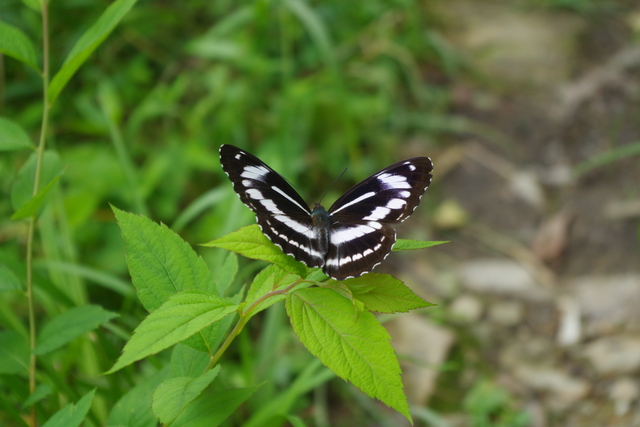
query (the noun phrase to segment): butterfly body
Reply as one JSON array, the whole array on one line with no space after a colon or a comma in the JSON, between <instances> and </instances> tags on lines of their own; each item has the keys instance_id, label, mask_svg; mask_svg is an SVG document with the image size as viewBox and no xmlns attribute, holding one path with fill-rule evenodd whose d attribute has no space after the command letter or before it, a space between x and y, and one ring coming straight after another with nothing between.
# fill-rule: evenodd
<instances>
[{"instance_id":1,"label":"butterfly body","mask_svg":"<svg viewBox=\"0 0 640 427\"><path fill-rule=\"evenodd\" d=\"M395 243L396 233L391 224L403 221L414 211L431 180L432 163L428 157L418 157L395 163L364 180L350 189L327 210L317 203L312 211L295 190L287 183L285 179L256 157L243 150L231 145L221 145L220 152L222 166L243 203L256 213L258 224L265 235L285 252L310 267L321 267L328 276L338 280L359 276L371 270L386 258Z\"/></svg>"}]
</instances>

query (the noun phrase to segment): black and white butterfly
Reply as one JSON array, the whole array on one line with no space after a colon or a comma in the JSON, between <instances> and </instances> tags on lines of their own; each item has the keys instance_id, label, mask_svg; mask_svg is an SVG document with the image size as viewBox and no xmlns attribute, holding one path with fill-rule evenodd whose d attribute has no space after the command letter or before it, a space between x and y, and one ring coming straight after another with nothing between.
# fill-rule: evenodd
<instances>
[{"instance_id":1,"label":"black and white butterfly","mask_svg":"<svg viewBox=\"0 0 640 427\"><path fill-rule=\"evenodd\" d=\"M416 157L398 162L376 173L354 186L335 202L328 211L317 203L312 211L303 199L286 181L283 177L250 153L231 145L221 145L220 150L221 165L243 203L257 214L257 222L265 235L286 253L310 267L321 267L325 273L333 279L340 280L359 276L370 271L384 260L390 252L396 240L396 232L390 224L401 222L412 214L431 181L433 166L429 157Z\"/></svg>"}]
</instances>

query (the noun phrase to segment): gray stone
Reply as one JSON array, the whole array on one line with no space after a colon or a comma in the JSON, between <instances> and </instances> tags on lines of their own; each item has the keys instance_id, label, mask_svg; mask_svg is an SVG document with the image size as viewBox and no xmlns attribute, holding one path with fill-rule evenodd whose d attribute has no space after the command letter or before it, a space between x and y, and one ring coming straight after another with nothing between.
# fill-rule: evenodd
<instances>
[{"instance_id":1,"label":"gray stone","mask_svg":"<svg viewBox=\"0 0 640 427\"><path fill-rule=\"evenodd\" d=\"M534 366L520 365L514 369L513 374L517 378L523 383L532 389L543 392L548 392L551 396L548 402L549 406L557 410L565 410L575 403L585 398L591 389L590 384L585 380L571 376L559 369L538 367Z\"/></svg>"},{"instance_id":2,"label":"gray stone","mask_svg":"<svg viewBox=\"0 0 640 427\"><path fill-rule=\"evenodd\" d=\"M465 294L456 298L449 306L449 310L453 317L468 322L475 322L479 320L482 315L483 308L480 300L470 295Z\"/></svg>"},{"instance_id":3,"label":"gray stone","mask_svg":"<svg viewBox=\"0 0 640 427\"><path fill-rule=\"evenodd\" d=\"M598 339L586 346L584 354L591 363L594 369L601 375L614 374L628 374L633 373L640 368L640 338L628 336L612 336Z\"/></svg>"},{"instance_id":4,"label":"gray stone","mask_svg":"<svg viewBox=\"0 0 640 427\"><path fill-rule=\"evenodd\" d=\"M535 301L548 300L550 297L549 293L535 282L529 271L520 264L516 262L509 260L486 258L488 259L478 259L466 262L461 265L459 272L462 285L465 289L476 292L512 296Z\"/></svg>"},{"instance_id":5,"label":"gray stone","mask_svg":"<svg viewBox=\"0 0 640 427\"><path fill-rule=\"evenodd\" d=\"M580 310L585 319L590 323L593 329L608 330L617 325L622 325L631 321L640 322L640 274L626 274L613 276L590 276L576 278L568 285L580 306Z\"/></svg>"},{"instance_id":6,"label":"gray stone","mask_svg":"<svg viewBox=\"0 0 640 427\"><path fill-rule=\"evenodd\" d=\"M409 356L408 357L418 362L403 361L402 366L405 391L409 403L419 405L425 405L434 390L438 374L438 366L445 362L449 351L455 340L454 334L441 326L435 324L424 317L416 314L407 314L396 318L385 324L392 337L392 343L397 353Z\"/></svg>"},{"instance_id":7,"label":"gray stone","mask_svg":"<svg viewBox=\"0 0 640 427\"><path fill-rule=\"evenodd\" d=\"M625 415L628 411L632 402L637 399L640 393L638 386L637 381L627 377L617 379L611 387L609 395L614 402L616 415L621 416Z\"/></svg>"},{"instance_id":8,"label":"gray stone","mask_svg":"<svg viewBox=\"0 0 640 427\"><path fill-rule=\"evenodd\" d=\"M522 303L515 301L506 301L504 302L497 302L492 304L489 308L489 319L496 324L507 327L514 326L520 323L524 316L524 308Z\"/></svg>"}]
</instances>

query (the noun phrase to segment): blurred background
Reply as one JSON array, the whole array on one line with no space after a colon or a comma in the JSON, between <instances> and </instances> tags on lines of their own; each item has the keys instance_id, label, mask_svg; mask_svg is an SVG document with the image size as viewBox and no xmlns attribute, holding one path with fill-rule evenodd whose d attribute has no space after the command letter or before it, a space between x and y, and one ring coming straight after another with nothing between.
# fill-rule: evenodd
<instances>
[{"instance_id":1,"label":"blurred background","mask_svg":"<svg viewBox=\"0 0 640 427\"><path fill-rule=\"evenodd\" d=\"M92 302L122 315L89 337L78 339L46 361L76 382L79 395L100 384L100 401L93 406L99 421L129 387L98 376L117 359L123 339L147 315L133 293L126 267L124 245L109 204L164 222L194 247L254 221L254 215L241 204L219 166L218 149L222 143L235 144L255 154L317 201L345 167L350 168L322 202L328 206L353 184L393 162L414 156L430 156L434 162L434 181L412 218L398 227L398 237L451 242L425 251L392 254L376 271L392 273L437 307L384 320L403 365L404 378L416 425L463 427L640 426L640 28L640 5L634 0L563 0L471 1L367 0L139 1L61 93L51 114L47 145L54 151L50 161L65 171L49 207L41 214L36 249L37 317L43 320L76 305ZM312 359L292 334L281 303L264 315L264 322L251 322L224 362L228 383L239 385L270 381L227 425L240 425L264 402L288 389ZM315 426L402 426L407 420L337 378L294 389L290 411ZM37 142L42 114L41 77L19 62L6 57L0 61L0 114L21 124ZM0 155L0 263L20 277L24 274L26 222L10 221L12 185L29 153L15 152ZM82 33L94 23L110 2L105 0L58 0L50 3L51 60L54 73ZM23 30L39 46L42 34L40 16L19 0L2 0L0 19ZM0 300L0 329L11 330L27 322L24 295L5 291ZM242 260L236 290L265 264ZM196 248L215 272L226 255L208 248ZM25 384L6 382L0 389L14 400L24 396ZM129 386L146 378L153 363L131 376Z\"/></svg>"}]
</instances>

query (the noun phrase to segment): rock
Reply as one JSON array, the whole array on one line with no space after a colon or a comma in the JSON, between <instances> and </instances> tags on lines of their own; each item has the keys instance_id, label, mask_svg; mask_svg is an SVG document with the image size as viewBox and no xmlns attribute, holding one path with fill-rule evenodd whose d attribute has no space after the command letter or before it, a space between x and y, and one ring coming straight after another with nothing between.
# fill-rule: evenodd
<instances>
[{"instance_id":1,"label":"rock","mask_svg":"<svg viewBox=\"0 0 640 427\"><path fill-rule=\"evenodd\" d=\"M476 322L481 318L483 309L482 304L478 299L470 295L465 294L458 297L450 304L449 309L452 316L461 320L468 322Z\"/></svg>"},{"instance_id":2,"label":"rock","mask_svg":"<svg viewBox=\"0 0 640 427\"><path fill-rule=\"evenodd\" d=\"M553 365L556 361L556 356L554 353L554 346L551 339L544 337L532 335L525 335L515 339L510 339L500 353L500 361L501 365L510 369L514 369L522 364L535 365Z\"/></svg>"},{"instance_id":3,"label":"rock","mask_svg":"<svg viewBox=\"0 0 640 427\"><path fill-rule=\"evenodd\" d=\"M628 411L631 403L638 398L640 391L636 381L627 377L617 379L611 387L609 395L614 402L616 415L621 416L625 415Z\"/></svg>"},{"instance_id":4,"label":"rock","mask_svg":"<svg viewBox=\"0 0 640 427\"><path fill-rule=\"evenodd\" d=\"M562 211L549 218L545 219L536 232L531 244L533 251L539 259L552 264L558 265L569 242L569 232L572 216L566 211Z\"/></svg>"},{"instance_id":5,"label":"rock","mask_svg":"<svg viewBox=\"0 0 640 427\"><path fill-rule=\"evenodd\" d=\"M586 397L591 388L590 384L585 380L569 376L568 374L558 369L552 368L547 368L524 365L520 365L513 370L513 375L526 385L535 390L548 393L551 395L548 402L549 406L557 410L565 410L570 406Z\"/></svg>"},{"instance_id":6,"label":"rock","mask_svg":"<svg viewBox=\"0 0 640 427\"><path fill-rule=\"evenodd\" d=\"M509 182L511 190L516 196L540 212L543 209L545 202L544 194L539 182L535 173L531 171L526 171L518 170L509 177Z\"/></svg>"},{"instance_id":7,"label":"rock","mask_svg":"<svg viewBox=\"0 0 640 427\"><path fill-rule=\"evenodd\" d=\"M518 263L510 260L494 259L489 258L485 259L478 259L466 262L462 264L459 270L460 279L463 287L467 290L482 293L498 294L512 296L529 300L540 301L546 300L550 298L549 292L544 289L535 282L528 270Z\"/></svg>"},{"instance_id":8,"label":"rock","mask_svg":"<svg viewBox=\"0 0 640 427\"><path fill-rule=\"evenodd\" d=\"M569 284L569 288L575 297L585 320L590 323L592 329L609 330L618 325L627 324L631 322L640 323L640 274L625 274L612 276L596 276L578 277Z\"/></svg>"},{"instance_id":9,"label":"rock","mask_svg":"<svg viewBox=\"0 0 640 427\"><path fill-rule=\"evenodd\" d=\"M489 318L492 322L505 327L515 326L521 322L524 316L524 308L522 303L514 301L507 301L505 302L499 302L492 304L489 308Z\"/></svg>"},{"instance_id":10,"label":"rock","mask_svg":"<svg viewBox=\"0 0 640 427\"><path fill-rule=\"evenodd\" d=\"M393 346L398 353L407 355L418 363L403 361L403 382L409 403L423 406L427 403L429 398L434 390L438 374L438 366L445 362L449 351L454 341L454 334L448 330L430 321L425 317L415 314L407 314L396 318L385 325L392 337Z\"/></svg>"},{"instance_id":11,"label":"rock","mask_svg":"<svg viewBox=\"0 0 640 427\"><path fill-rule=\"evenodd\" d=\"M640 368L640 338L636 337L612 336L598 339L586 346L584 354L591 363L596 372L602 375L615 374L632 374Z\"/></svg>"},{"instance_id":12,"label":"rock","mask_svg":"<svg viewBox=\"0 0 640 427\"><path fill-rule=\"evenodd\" d=\"M580 306L573 298L563 297L558 301L558 305L560 313L560 322L557 334L557 342L562 346L569 346L579 343L581 336L581 317Z\"/></svg>"}]
</instances>

